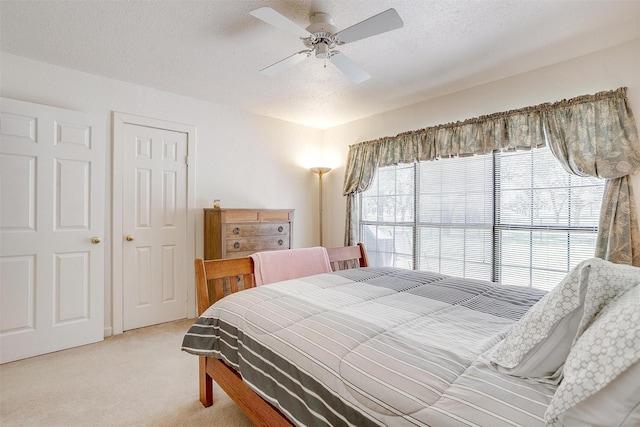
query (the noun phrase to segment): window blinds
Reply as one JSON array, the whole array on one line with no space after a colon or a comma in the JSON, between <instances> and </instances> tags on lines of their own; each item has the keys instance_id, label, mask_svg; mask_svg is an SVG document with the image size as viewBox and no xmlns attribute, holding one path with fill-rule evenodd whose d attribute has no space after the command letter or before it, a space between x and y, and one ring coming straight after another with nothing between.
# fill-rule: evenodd
<instances>
[{"instance_id":1,"label":"window blinds","mask_svg":"<svg viewBox=\"0 0 640 427\"><path fill-rule=\"evenodd\" d=\"M373 265L384 265L435 271L451 275L497 281L506 284L551 289L580 261L593 256L604 181L595 178L574 176L564 171L547 148L523 152L503 153L446 159L379 168L372 186L361 195L360 232Z\"/></svg>"}]
</instances>

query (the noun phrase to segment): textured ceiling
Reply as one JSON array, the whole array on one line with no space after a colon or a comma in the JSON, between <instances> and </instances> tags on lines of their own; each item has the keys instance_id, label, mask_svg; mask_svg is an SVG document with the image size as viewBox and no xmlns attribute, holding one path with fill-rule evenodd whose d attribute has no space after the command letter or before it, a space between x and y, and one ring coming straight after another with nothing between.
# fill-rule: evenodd
<instances>
[{"instance_id":1,"label":"textured ceiling","mask_svg":"<svg viewBox=\"0 0 640 427\"><path fill-rule=\"evenodd\" d=\"M67 1L0 0L0 47L2 51L86 72L192 97L318 128L326 128L558 62L640 37L640 0L625 1L447 0L319 0L309 1L279 0L141 1L137 0ZM311 12L331 13L337 29L343 29L391 7L395 8L404 21L404 28L345 45L339 49L373 77L355 86L331 64L312 57L275 77L260 75L259 70L304 48L300 40L249 15L249 11L264 6L271 7L301 26L306 28Z\"/></svg>"}]
</instances>

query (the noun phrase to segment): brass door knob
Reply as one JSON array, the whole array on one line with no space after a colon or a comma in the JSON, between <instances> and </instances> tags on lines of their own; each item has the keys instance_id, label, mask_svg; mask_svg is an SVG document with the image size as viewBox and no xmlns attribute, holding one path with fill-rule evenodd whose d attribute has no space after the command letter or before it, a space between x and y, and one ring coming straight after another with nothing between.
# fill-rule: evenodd
<instances>
[{"instance_id":1,"label":"brass door knob","mask_svg":"<svg viewBox=\"0 0 640 427\"><path fill-rule=\"evenodd\" d=\"M94 236L91 238L91 242L94 244L98 244L102 241L101 240L99 236Z\"/></svg>"},{"instance_id":2,"label":"brass door knob","mask_svg":"<svg viewBox=\"0 0 640 427\"><path fill-rule=\"evenodd\" d=\"M126 235L125 238L125 240L130 242L134 240L134 236L132 235Z\"/></svg>"}]
</instances>

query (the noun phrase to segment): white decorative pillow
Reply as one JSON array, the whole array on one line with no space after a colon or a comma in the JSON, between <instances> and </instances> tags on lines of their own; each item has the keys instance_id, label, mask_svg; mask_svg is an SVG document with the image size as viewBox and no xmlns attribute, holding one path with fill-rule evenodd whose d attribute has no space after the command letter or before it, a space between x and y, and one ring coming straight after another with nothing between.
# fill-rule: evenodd
<instances>
[{"instance_id":1,"label":"white decorative pillow","mask_svg":"<svg viewBox=\"0 0 640 427\"><path fill-rule=\"evenodd\" d=\"M569 408L562 416L562 423L564 427L607 426L635 427L640 426L640 362L637 362L597 392L576 405Z\"/></svg>"},{"instance_id":2,"label":"white decorative pillow","mask_svg":"<svg viewBox=\"0 0 640 427\"><path fill-rule=\"evenodd\" d=\"M546 425L559 426L566 423L584 425L583 420L589 420L587 425L610 426L619 426L628 425L640 416L640 286L634 286L605 307L593 323L577 341L567 358L564 368L564 378L553 397L545 414ZM636 268L639 282L640 282L640 268ZM597 413L596 419L591 415Z\"/></svg>"},{"instance_id":3,"label":"white decorative pillow","mask_svg":"<svg viewBox=\"0 0 640 427\"><path fill-rule=\"evenodd\" d=\"M574 343L593 322L604 306L615 300L626 291L640 282L640 268L617 264L597 258L592 258L581 263L572 270L559 285L532 307L518 323L514 325L491 358L492 365L500 372L550 383L557 384L562 380L564 363Z\"/></svg>"},{"instance_id":4,"label":"white decorative pillow","mask_svg":"<svg viewBox=\"0 0 640 427\"><path fill-rule=\"evenodd\" d=\"M563 364L567 356L583 315L584 301L590 273L592 260L587 260L576 266L556 287L533 306L511 329L503 341L496 349L491 358L491 364L500 372L523 377L544 378L553 383L558 376L558 370Z\"/></svg>"}]
</instances>

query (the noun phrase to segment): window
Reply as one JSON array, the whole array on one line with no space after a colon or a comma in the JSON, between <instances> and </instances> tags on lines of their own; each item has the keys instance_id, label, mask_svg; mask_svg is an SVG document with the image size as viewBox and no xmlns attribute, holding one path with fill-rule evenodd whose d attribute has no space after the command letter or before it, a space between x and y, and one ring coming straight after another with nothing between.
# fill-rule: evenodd
<instances>
[{"instance_id":1,"label":"window","mask_svg":"<svg viewBox=\"0 0 640 427\"><path fill-rule=\"evenodd\" d=\"M549 290L554 287L566 274L573 267L583 260L593 256L595 247L600 209L605 180L589 177L580 177L566 172L548 149L496 155L496 239L498 248L497 275L503 283L523 284Z\"/></svg>"},{"instance_id":2,"label":"window","mask_svg":"<svg viewBox=\"0 0 640 427\"><path fill-rule=\"evenodd\" d=\"M600 179L579 177L566 172L548 149L544 148L531 151L447 159L380 168L370 188L361 195L360 232L372 265L384 265L435 271L451 275L497 281L502 283L552 289L571 268L584 259L593 256L604 182Z\"/></svg>"},{"instance_id":3,"label":"window","mask_svg":"<svg viewBox=\"0 0 640 427\"><path fill-rule=\"evenodd\" d=\"M493 176L492 156L476 156L463 158L455 158L419 163L419 209L418 236L420 249L418 263L419 269L437 271L456 276L482 278L490 279L492 274Z\"/></svg>"},{"instance_id":4,"label":"window","mask_svg":"<svg viewBox=\"0 0 640 427\"><path fill-rule=\"evenodd\" d=\"M361 203L361 238L367 249L368 256L372 265L401 267L413 269L414 248L415 208L414 202L415 172L415 165L400 165L398 166L378 169L373 183L368 191L362 194Z\"/></svg>"}]
</instances>

